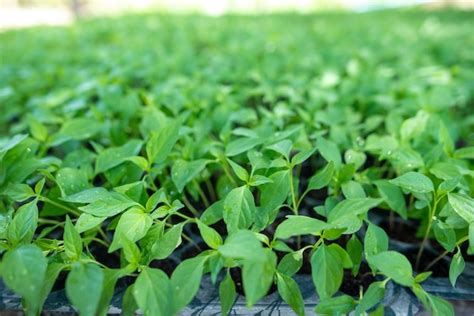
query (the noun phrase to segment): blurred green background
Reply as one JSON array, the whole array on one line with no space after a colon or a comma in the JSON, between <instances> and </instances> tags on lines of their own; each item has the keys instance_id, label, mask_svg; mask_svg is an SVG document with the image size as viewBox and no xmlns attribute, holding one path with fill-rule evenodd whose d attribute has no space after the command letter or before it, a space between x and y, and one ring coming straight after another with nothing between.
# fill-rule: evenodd
<instances>
[{"instance_id":1,"label":"blurred green background","mask_svg":"<svg viewBox=\"0 0 474 316\"><path fill-rule=\"evenodd\" d=\"M392 8L412 6L420 6L430 9L434 8L449 7L468 9L474 8L474 0L204 0L200 1L190 0L0 0L0 29L6 29L42 25L60 25L69 24L77 18L101 15L120 14L125 12L138 11L142 12L151 10L163 12L178 13L199 13L211 15L219 15L229 13L257 14L287 11L293 11L305 13L317 11L340 10L362 12L386 8Z\"/></svg>"}]
</instances>

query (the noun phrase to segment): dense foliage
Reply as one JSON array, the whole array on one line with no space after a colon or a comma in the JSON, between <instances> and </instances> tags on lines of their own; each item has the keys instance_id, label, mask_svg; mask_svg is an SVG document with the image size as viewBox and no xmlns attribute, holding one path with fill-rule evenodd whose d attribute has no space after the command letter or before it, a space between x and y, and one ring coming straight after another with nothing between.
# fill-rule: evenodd
<instances>
[{"instance_id":1,"label":"dense foliage","mask_svg":"<svg viewBox=\"0 0 474 316\"><path fill-rule=\"evenodd\" d=\"M273 289L300 315L304 314L302 296L293 276L298 273L310 273L321 301L315 312L323 314L340 314L355 310L358 315L370 312L380 315L387 281L410 288L424 306L438 316L454 313L448 302L425 291L422 284L442 257L452 257L449 274L453 287L474 249L474 21L472 13L407 11L363 14L292 15L249 17L238 16L220 17L139 15L87 21L65 28L38 28L0 33L0 229L1 273L4 284L21 296L27 315L38 315L50 290L64 288L71 303L84 315L105 315L115 288L127 287L122 303L125 316L139 309L147 315L175 315L195 297L203 275L208 274L219 289L223 314L228 313L238 293L243 293L249 308ZM419 250L413 256L394 247L392 242L405 224L415 229L399 233L410 238ZM345 283L367 277L353 293L343 289Z\"/></svg>"}]
</instances>

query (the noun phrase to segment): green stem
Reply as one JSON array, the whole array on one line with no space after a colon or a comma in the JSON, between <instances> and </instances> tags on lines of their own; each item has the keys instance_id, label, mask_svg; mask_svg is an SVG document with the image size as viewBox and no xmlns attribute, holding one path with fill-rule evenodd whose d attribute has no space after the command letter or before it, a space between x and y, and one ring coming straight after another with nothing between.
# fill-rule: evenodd
<instances>
[{"instance_id":1,"label":"green stem","mask_svg":"<svg viewBox=\"0 0 474 316\"><path fill-rule=\"evenodd\" d=\"M298 206L295 188L293 177L293 168L290 168L289 171L289 176L291 195L293 207L293 212L296 214L294 215L298 215Z\"/></svg>"},{"instance_id":2,"label":"green stem","mask_svg":"<svg viewBox=\"0 0 474 316\"><path fill-rule=\"evenodd\" d=\"M174 214L179 216L182 217L182 218L192 222L196 221L195 220L195 219L185 215L179 212L175 212Z\"/></svg>"},{"instance_id":3,"label":"green stem","mask_svg":"<svg viewBox=\"0 0 474 316\"><path fill-rule=\"evenodd\" d=\"M419 250L417 254L415 266L416 270L418 270L421 258L425 247L428 240L429 234L431 230L433 219L436 213L436 209L439 201L436 196L434 196L433 204L434 205L429 207L429 213L428 224L421 244Z\"/></svg>"},{"instance_id":4,"label":"green stem","mask_svg":"<svg viewBox=\"0 0 474 316\"><path fill-rule=\"evenodd\" d=\"M159 190L158 189L155 183L154 184L154 180L150 177L150 174L148 174L148 177L151 187L155 192Z\"/></svg>"},{"instance_id":5,"label":"green stem","mask_svg":"<svg viewBox=\"0 0 474 316\"><path fill-rule=\"evenodd\" d=\"M204 204L206 208L208 208L210 204L209 205L209 201L204 193L201 188L199 184L196 180L193 180L193 182L195 185L197 189L198 193L203 201Z\"/></svg>"},{"instance_id":6,"label":"green stem","mask_svg":"<svg viewBox=\"0 0 474 316\"><path fill-rule=\"evenodd\" d=\"M424 270L427 271L432 267L439 261L445 257L451 251L446 250L432 261L431 261L429 265L428 264ZM458 247L459 246L463 243L469 239L469 238L470 237L466 236L457 241L457 242L454 248Z\"/></svg>"},{"instance_id":7,"label":"green stem","mask_svg":"<svg viewBox=\"0 0 474 316\"><path fill-rule=\"evenodd\" d=\"M186 206L191 212L195 217L199 217L199 213L190 202L187 198L184 192L183 193L182 195L183 201Z\"/></svg>"},{"instance_id":8,"label":"green stem","mask_svg":"<svg viewBox=\"0 0 474 316\"><path fill-rule=\"evenodd\" d=\"M300 206L300 205L304 199L304 197L311 191L309 190L305 190L299 198L297 205L298 210Z\"/></svg>"},{"instance_id":9,"label":"green stem","mask_svg":"<svg viewBox=\"0 0 474 316\"><path fill-rule=\"evenodd\" d=\"M213 200L213 202L217 200L216 192L215 192L214 188L211 183L209 179L206 179L205 181L207 189L208 189L210 196L212 202Z\"/></svg>"},{"instance_id":10,"label":"green stem","mask_svg":"<svg viewBox=\"0 0 474 316\"><path fill-rule=\"evenodd\" d=\"M44 202L52 205L67 211L77 216L80 216L80 214L78 211L54 201L48 198L43 196L39 196L39 199Z\"/></svg>"},{"instance_id":11,"label":"green stem","mask_svg":"<svg viewBox=\"0 0 474 316\"><path fill-rule=\"evenodd\" d=\"M63 223L59 221L55 220L46 219L42 218L39 218L38 221L41 224L52 224L59 225L59 226L63 225Z\"/></svg>"}]
</instances>

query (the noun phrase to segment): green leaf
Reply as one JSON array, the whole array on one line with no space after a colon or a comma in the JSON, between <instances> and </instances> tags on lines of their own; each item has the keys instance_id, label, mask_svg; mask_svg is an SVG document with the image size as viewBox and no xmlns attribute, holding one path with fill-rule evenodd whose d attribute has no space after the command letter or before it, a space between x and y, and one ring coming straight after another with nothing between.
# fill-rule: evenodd
<instances>
[{"instance_id":1,"label":"green leaf","mask_svg":"<svg viewBox=\"0 0 474 316\"><path fill-rule=\"evenodd\" d=\"M289 160L289 156L291 151L292 146L292 142L289 140L283 140L269 146L267 146L267 149L269 149L281 154L282 156L286 158L286 160Z\"/></svg>"},{"instance_id":2,"label":"green leaf","mask_svg":"<svg viewBox=\"0 0 474 316\"><path fill-rule=\"evenodd\" d=\"M207 256L200 256L182 261L175 269L171 277L171 285L174 292L173 298L175 309L178 311L190 303L192 299L196 294L200 285L203 272L204 264L207 260Z\"/></svg>"},{"instance_id":3,"label":"green leaf","mask_svg":"<svg viewBox=\"0 0 474 316\"><path fill-rule=\"evenodd\" d=\"M357 275L362 260L363 250L362 244L359 240L355 234L354 233L347 243L346 248L346 250L353 264L352 273L353 276Z\"/></svg>"},{"instance_id":4,"label":"green leaf","mask_svg":"<svg viewBox=\"0 0 474 316\"><path fill-rule=\"evenodd\" d=\"M361 152L352 149L348 149L344 154L344 159L347 165L348 164L352 164L355 166L356 170L360 168L365 162L366 161L366 157L365 153Z\"/></svg>"},{"instance_id":5,"label":"green leaf","mask_svg":"<svg viewBox=\"0 0 474 316\"><path fill-rule=\"evenodd\" d=\"M8 138L0 138L0 162L8 151L14 148L29 136L26 134L18 134Z\"/></svg>"},{"instance_id":6,"label":"green leaf","mask_svg":"<svg viewBox=\"0 0 474 316\"><path fill-rule=\"evenodd\" d=\"M188 183L196 177L205 167L208 162L208 160L201 159L193 161L187 161L179 159L173 165L171 171L171 178L178 190L181 193L186 185Z\"/></svg>"},{"instance_id":7,"label":"green leaf","mask_svg":"<svg viewBox=\"0 0 474 316\"><path fill-rule=\"evenodd\" d=\"M333 162L336 168L339 168L342 164L342 162L341 155L336 143L333 142L324 138L321 137L317 139L317 147L322 156L325 160L329 162Z\"/></svg>"},{"instance_id":8,"label":"green leaf","mask_svg":"<svg viewBox=\"0 0 474 316\"><path fill-rule=\"evenodd\" d=\"M288 216L286 220L279 224L276 230L274 238L287 239L293 236L297 236L310 234L315 235L319 235L326 226L325 222L312 218L305 216Z\"/></svg>"},{"instance_id":9,"label":"green leaf","mask_svg":"<svg viewBox=\"0 0 474 316\"><path fill-rule=\"evenodd\" d=\"M273 182L271 179L261 175L254 175L249 179L249 183L247 183L251 186L259 186L265 184L271 183Z\"/></svg>"},{"instance_id":10,"label":"green leaf","mask_svg":"<svg viewBox=\"0 0 474 316\"><path fill-rule=\"evenodd\" d=\"M262 247L260 241L256 238L255 234L247 230L240 230L236 232L229 235L225 241L224 245L219 246L218 250L224 257L231 258L235 258L252 260L256 255L261 253Z\"/></svg>"},{"instance_id":11,"label":"green leaf","mask_svg":"<svg viewBox=\"0 0 474 316\"><path fill-rule=\"evenodd\" d=\"M50 262L47 268L39 297L39 309L42 310L42 306L43 306L55 283L60 273L66 266L64 263L52 262Z\"/></svg>"},{"instance_id":12,"label":"green leaf","mask_svg":"<svg viewBox=\"0 0 474 316\"><path fill-rule=\"evenodd\" d=\"M361 184L355 181L350 180L345 182L340 186L344 195L347 199L354 198L365 198L366 194Z\"/></svg>"},{"instance_id":13,"label":"green leaf","mask_svg":"<svg viewBox=\"0 0 474 316\"><path fill-rule=\"evenodd\" d=\"M68 298L73 305L78 308L81 316L83 315L92 316L96 314L102 291L104 276L102 269L96 265L88 262L87 264L76 262L73 266L66 280L66 293Z\"/></svg>"},{"instance_id":14,"label":"green leaf","mask_svg":"<svg viewBox=\"0 0 474 316\"><path fill-rule=\"evenodd\" d=\"M286 200L290 191L289 172L288 170L284 170L273 173L269 178L272 180L272 183L265 184L259 187L261 192L260 199L260 204L261 206L259 212L268 215L268 221L272 220L272 218L276 216L275 210L276 212Z\"/></svg>"},{"instance_id":15,"label":"green leaf","mask_svg":"<svg viewBox=\"0 0 474 316\"><path fill-rule=\"evenodd\" d=\"M299 250L300 251L291 252L287 254L282 258L277 267L277 269L281 274L285 274L287 276L291 276L298 272L301 267L302 267L303 261L303 251Z\"/></svg>"},{"instance_id":16,"label":"green leaf","mask_svg":"<svg viewBox=\"0 0 474 316\"><path fill-rule=\"evenodd\" d=\"M460 178L451 178L451 179L443 181L438 187L437 192L438 196L440 196L448 193L454 190L458 184L460 180Z\"/></svg>"},{"instance_id":17,"label":"green leaf","mask_svg":"<svg viewBox=\"0 0 474 316\"><path fill-rule=\"evenodd\" d=\"M474 222L474 199L468 196L457 193L448 193L448 199L450 204L458 215L470 224Z\"/></svg>"},{"instance_id":18,"label":"green leaf","mask_svg":"<svg viewBox=\"0 0 474 316\"><path fill-rule=\"evenodd\" d=\"M97 188L92 188L76 193L72 195L61 198L64 201L74 203L91 203L105 198L106 197L111 193L107 191L107 190L101 187L95 187Z\"/></svg>"},{"instance_id":19,"label":"green leaf","mask_svg":"<svg viewBox=\"0 0 474 316\"><path fill-rule=\"evenodd\" d=\"M217 222L223 218L224 201L220 200L214 203L203 212L200 218L200 220L204 223L208 225L211 225Z\"/></svg>"},{"instance_id":20,"label":"green leaf","mask_svg":"<svg viewBox=\"0 0 474 316\"><path fill-rule=\"evenodd\" d=\"M243 264L242 275L244 291L246 299L247 307L250 308L260 299L266 295L273 281L277 259L275 254L269 249L262 249L260 253L254 253L254 257L249 260L245 260Z\"/></svg>"},{"instance_id":21,"label":"green leaf","mask_svg":"<svg viewBox=\"0 0 474 316\"><path fill-rule=\"evenodd\" d=\"M124 213L120 218L117 225L112 243L109 248L109 252L112 252L116 250L121 248L123 245L122 239L125 238L133 242L137 241L144 237L152 224L152 220L150 216L141 209L136 207L133 207Z\"/></svg>"},{"instance_id":22,"label":"green leaf","mask_svg":"<svg viewBox=\"0 0 474 316\"><path fill-rule=\"evenodd\" d=\"M431 305L432 315L435 316L455 316L454 309L451 303L441 298L428 293L429 300Z\"/></svg>"},{"instance_id":23,"label":"green leaf","mask_svg":"<svg viewBox=\"0 0 474 316\"><path fill-rule=\"evenodd\" d=\"M411 287L414 283L413 273L411 265L407 258L403 255L397 252L393 251L385 251L375 255L367 258L371 266L375 267L381 272L385 275L401 285Z\"/></svg>"},{"instance_id":24,"label":"green leaf","mask_svg":"<svg viewBox=\"0 0 474 316\"><path fill-rule=\"evenodd\" d=\"M263 143L263 139L256 137L242 137L232 141L226 146L225 151L225 155L229 157L235 156L244 152L248 151L253 148Z\"/></svg>"},{"instance_id":25,"label":"green leaf","mask_svg":"<svg viewBox=\"0 0 474 316\"><path fill-rule=\"evenodd\" d=\"M148 171L150 168L148 161L144 158L140 156L129 156L131 157L127 157L123 160L128 161L129 161L133 163L140 168L140 169L144 171Z\"/></svg>"},{"instance_id":26,"label":"green leaf","mask_svg":"<svg viewBox=\"0 0 474 316\"><path fill-rule=\"evenodd\" d=\"M172 227L165 232L153 245L151 251L153 259L162 259L166 258L180 245L182 241L181 237L184 224L177 224Z\"/></svg>"},{"instance_id":27,"label":"green leaf","mask_svg":"<svg viewBox=\"0 0 474 316\"><path fill-rule=\"evenodd\" d=\"M134 285L132 284L126 289L122 299L122 314L125 316L135 316L135 311L139 308L136 301L134 297L133 290Z\"/></svg>"},{"instance_id":28,"label":"green leaf","mask_svg":"<svg viewBox=\"0 0 474 316\"><path fill-rule=\"evenodd\" d=\"M87 206L79 207L80 210L91 215L99 217L110 217L118 214L133 206L138 204L123 194L115 192L110 192L104 196L100 197L88 205Z\"/></svg>"},{"instance_id":29,"label":"green leaf","mask_svg":"<svg viewBox=\"0 0 474 316\"><path fill-rule=\"evenodd\" d=\"M398 186L395 185L386 180L379 180L374 182L377 188L380 195L384 200L390 208L392 210L399 214L402 218L407 219L407 210L403 193Z\"/></svg>"},{"instance_id":30,"label":"green leaf","mask_svg":"<svg viewBox=\"0 0 474 316\"><path fill-rule=\"evenodd\" d=\"M93 228L101 224L106 218L107 217L97 217L90 214L84 213L82 213L79 217L75 225L77 232L80 233L84 232Z\"/></svg>"},{"instance_id":31,"label":"green leaf","mask_svg":"<svg viewBox=\"0 0 474 316\"><path fill-rule=\"evenodd\" d=\"M349 269L353 267L353 264L349 255L340 245L334 243L327 246L330 251L331 251L339 256L340 261L343 267L344 268Z\"/></svg>"},{"instance_id":32,"label":"green leaf","mask_svg":"<svg viewBox=\"0 0 474 316\"><path fill-rule=\"evenodd\" d=\"M436 221L436 222L433 227L435 236L437 241L447 250L451 253L454 249L456 244L456 234L454 230L450 225L440 221Z\"/></svg>"},{"instance_id":33,"label":"green leaf","mask_svg":"<svg viewBox=\"0 0 474 316\"><path fill-rule=\"evenodd\" d=\"M213 249L217 249L221 244L222 246L222 239L218 232L214 229L208 226L198 219L197 222L198 228L203 239L208 246Z\"/></svg>"},{"instance_id":34,"label":"green leaf","mask_svg":"<svg viewBox=\"0 0 474 316\"><path fill-rule=\"evenodd\" d=\"M340 202L330 211L328 218L328 223L336 223L342 218L349 215L356 216L367 213L371 209L378 205L381 201L380 199L366 198L357 198L353 199L347 199Z\"/></svg>"},{"instance_id":35,"label":"green leaf","mask_svg":"<svg viewBox=\"0 0 474 316\"><path fill-rule=\"evenodd\" d=\"M230 191L224 201L224 208L223 217L228 229L230 234L238 229L242 229L250 227L254 220L256 209L253 196L249 189L245 186L241 186Z\"/></svg>"},{"instance_id":36,"label":"green leaf","mask_svg":"<svg viewBox=\"0 0 474 316\"><path fill-rule=\"evenodd\" d=\"M158 269L153 269L146 266L141 272L136 280L132 290L136 303L146 316L161 315L174 315L176 311L174 307L174 297L170 281L165 273Z\"/></svg>"},{"instance_id":37,"label":"green leaf","mask_svg":"<svg viewBox=\"0 0 474 316\"><path fill-rule=\"evenodd\" d=\"M411 192L418 193L428 193L434 191L434 187L432 181L426 176L420 173L416 172L408 172L396 178L388 181L391 183L402 188Z\"/></svg>"},{"instance_id":38,"label":"green leaf","mask_svg":"<svg viewBox=\"0 0 474 316\"><path fill-rule=\"evenodd\" d=\"M46 178L43 178L37 182L34 187L34 190L37 195L41 195L42 192L46 181Z\"/></svg>"},{"instance_id":39,"label":"green leaf","mask_svg":"<svg viewBox=\"0 0 474 316\"><path fill-rule=\"evenodd\" d=\"M242 167L236 163L229 159L227 159L232 169L239 179L245 182L247 182L249 179L249 175L246 169Z\"/></svg>"},{"instance_id":40,"label":"green leaf","mask_svg":"<svg viewBox=\"0 0 474 316\"><path fill-rule=\"evenodd\" d=\"M15 201L20 202L28 199L34 196L35 196L35 192L33 190L29 185L17 183L10 183L7 188L3 193Z\"/></svg>"},{"instance_id":41,"label":"green leaf","mask_svg":"<svg viewBox=\"0 0 474 316\"><path fill-rule=\"evenodd\" d=\"M335 165L333 161L330 161L325 167L313 176L310 179L307 188L308 192L310 190L317 190L322 188L328 185L330 182L333 176L335 169Z\"/></svg>"},{"instance_id":42,"label":"green leaf","mask_svg":"<svg viewBox=\"0 0 474 316\"><path fill-rule=\"evenodd\" d=\"M387 235L383 229L373 224L369 223L364 239L364 247L366 259L370 257L377 254L388 250L389 241Z\"/></svg>"},{"instance_id":43,"label":"green leaf","mask_svg":"<svg viewBox=\"0 0 474 316\"><path fill-rule=\"evenodd\" d=\"M451 260L449 271L449 278L451 283L454 288L456 284L457 279L460 275L464 271L465 265L464 259L461 252L459 248L458 249L458 250Z\"/></svg>"},{"instance_id":44,"label":"green leaf","mask_svg":"<svg viewBox=\"0 0 474 316\"><path fill-rule=\"evenodd\" d=\"M88 188L89 186L87 173L82 170L66 167L68 168L63 168L58 170L56 174L56 181L61 191L61 196L66 196L71 195L84 190Z\"/></svg>"},{"instance_id":45,"label":"green leaf","mask_svg":"<svg viewBox=\"0 0 474 316\"><path fill-rule=\"evenodd\" d=\"M99 302L97 312L98 315L104 316L108 315L108 313L110 306L110 302L114 294L115 286L119 278L123 275L123 271L118 269L103 269L104 276L103 280L102 291Z\"/></svg>"},{"instance_id":46,"label":"green leaf","mask_svg":"<svg viewBox=\"0 0 474 316\"><path fill-rule=\"evenodd\" d=\"M327 315L345 315L350 313L354 309L355 303L354 299L347 295L341 295L339 296L322 299L315 308L315 312L318 314Z\"/></svg>"},{"instance_id":47,"label":"green leaf","mask_svg":"<svg viewBox=\"0 0 474 316\"><path fill-rule=\"evenodd\" d=\"M428 271L420 273L415 276L415 282L417 283L421 283L428 279L432 274L432 272L431 271Z\"/></svg>"},{"instance_id":48,"label":"green leaf","mask_svg":"<svg viewBox=\"0 0 474 316\"><path fill-rule=\"evenodd\" d=\"M291 162L292 165L298 165L302 163L308 159L316 150L316 148L310 148L312 149L303 150L299 152L295 155L292 157Z\"/></svg>"},{"instance_id":49,"label":"green leaf","mask_svg":"<svg viewBox=\"0 0 474 316\"><path fill-rule=\"evenodd\" d=\"M357 307L355 314L359 315L375 306L382 301L385 295L385 282L381 281L371 283L367 290L364 294Z\"/></svg>"},{"instance_id":50,"label":"green leaf","mask_svg":"<svg viewBox=\"0 0 474 316\"><path fill-rule=\"evenodd\" d=\"M158 164L164 162L170 153L173 147L179 138L179 132L181 123L176 120L171 120L162 126L161 126L158 132L152 134L146 145L146 151L149 162Z\"/></svg>"},{"instance_id":51,"label":"green leaf","mask_svg":"<svg viewBox=\"0 0 474 316\"><path fill-rule=\"evenodd\" d=\"M6 253L3 258L2 265L2 277L6 286L22 297L24 301L27 315L37 315L41 307L42 302L41 293L47 267L47 260L44 256L40 248L34 245L24 245Z\"/></svg>"},{"instance_id":52,"label":"green leaf","mask_svg":"<svg viewBox=\"0 0 474 316\"><path fill-rule=\"evenodd\" d=\"M82 241L81 237L79 233L75 228L70 219L67 215L64 230L63 241L64 239L64 247L65 253L68 258L72 260L77 260L81 257L82 251Z\"/></svg>"},{"instance_id":53,"label":"green leaf","mask_svg":"<svg viewBox=\"0 0 474 316\"><path fill-rule=\"evenodd\" d=\"M426 309L430 311L433 316L454 316L454 310L452 305L448 302L425 291L419 284L415 284L412 289L415 294L418 298L423 304Z\"/></svg>"},{"instance_id":54,"label":"green leaf","mask_svg":"<svg viewBox=\"0 0 474 316\"><path fill-rule=\"evenodd\" d=\"M15 215L13 219L8 226L7 231L7 237L9 242L14 246L21 244L26 244L30 243L37 227L38 221L38 213L37 200L32 201L23 205L17 209Z\"/></svg>"},{"instance_id":55,"label":"green leaf","mask_svg":"<svg viewBox=\"0 0 474 316\"><path fill-rule=\"evenodd\" d=\"M63 139L68 140L68 139L81 140L90 138L100 131L101 125L96 120L89 118L73 118L75 119L68 120L64 123L58 133L59 139Z\"/></svg>"},{"instance_id":56,"label":"green leaf","mask_svg":"<svg viewBox=\"0 0 474 316\"><path fill-rule=\"evenodd\" d=\"M343 267L338 253L333 249L329 248L323 244L314 252L311 258L312 276L318 294L323 300L329 298L337 292L342 282L343 276Z\"/></svg>"},{"instance_id":57,"label":"green leaf","mask_svg":"<svg viewBox=\"0 0 474 316\"><path fill-rule=\"evenodd\" d=\"M304 315L304 303L299 286L292 278L283 274L277 273L277 283L278 291L283 300L290 306L297 315Z\"/></svg>"},{"instance_id":58,"label":"green leaf","mask_svg":"<svg viewBox=\"0 0 474 316\"><path fill-rule=\"evenodd\" d=\"M466 147L457 149L454 153L454 157L460 159L474 159L474 146L470 146L472 147Z\"/></svg>"},{"instance_id":59,"label":"green leaf","mask_svg":"<svg viewBox=\"0 0 474 316\"><path fill-rule=\"evenodd\" d=\"M235 285L231 276L229 272L228 271L226 275L224 278L221 282L219 286L219 295L221 307L221 314L224 315L228 315L234 303L237 296L236 291Z\"/></svg>"},{"instance_id":60,"label":"green leaf","mask_svg":"<svg viewBox=\"0 0 474 316\"><path fill-rule=\"evenodd\" d=\"M102 173L119 165L126 161L129 157L135 156L139 153L142 146L142 141L138 140L130 140L125 144L119 147L108 148L100 152L96 159L95 170L96 174Z\"/></svg>"}]
</instances>

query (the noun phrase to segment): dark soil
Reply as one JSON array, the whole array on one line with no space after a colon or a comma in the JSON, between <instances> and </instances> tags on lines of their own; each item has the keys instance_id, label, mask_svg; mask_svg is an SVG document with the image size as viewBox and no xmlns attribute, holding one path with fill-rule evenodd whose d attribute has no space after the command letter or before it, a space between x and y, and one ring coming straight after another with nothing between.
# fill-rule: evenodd
<instances>
[{"instance_id":1,"label":"dark soil","mask_svg":"<svg viewBox=\"0 0 474 316\"><path fill-rule=\"evenodd\" d=\"M361 287L365 293L370 284L374 282L375 278L372 273L368 265L364 262L362 262L360 268L359 273L354 277L351 270L344 270L344 276L340 291L344 293L353 297L359 297Z\"/></svg>"},{"instance_id":2,"label":"dark soil","mask_svg":"<svg viewBox=\"0 0 474 316\"><path fill-rule=\"evenodd\" d=\"M177 266L178 264L176 261L170 258L166 258L168 259L160 260L154 260L150 263L150 267L152 268L156 268L160 269L165 272L168 276L171 276L172 273Z\"/></svg>"},{"instance_id":3,"label":"dark soil","mask_svg":"<svg viewBox=\"0 0 474 316\"><path fill-rule=\"evenodd\" d=\"M241 269L239 268L231 268L230 270L230 274L234 282L237 294L244 295L243 281L242 280Z\"/></svg>"},{"instance_id":4,"label":"dark soil","mask_svg":"<svg viewBox=\"0 0 474 316\"><path fill-rule=\"evenodd\" d=\"M416 236L418 228L418 222L411 220L404 220L400 217L396 217L391 228L389 221L389 217L387 213L387 216L383 219L379 225L382 229L383 228L391 240L395 240L406 243L415 244L419 244L422 240Z\"/></svg>"},{"instance_id":5,"label":"dark soil","mask_svg":"<svg viewBox=\"0 0 474 316\"><path fill-rule=\"evenodd\" d=\"M439 260L434 266L429 269L432 271L432 276L437 277L449 277L449 263L443 260ZM423 253L422 257L420 261L420 269L414 271L419 272L424 272L427 265L429 265L433 260L437 258L439 254L436 253L429 249L425 249ZM403 252L403 253L411 263L415 270L416 257L418 252L418 248L409 249Z\"/></svg>"},{"instance_id":6,"label":"dark soil","mask_svg":"<svg viewBox=\"0 0 474 316\"><path fill-rule=\"evenodd\" d=\"M236 292L240 295L244 296L244 291L242 277L242 272L240 268L231 268L230 270L230 274L234 282L236 288ZM277 287L275 283L272 283L271 287L270 288L267 293L267 295L269 295L277 291Z\"/></svg>"}]
</instances>

